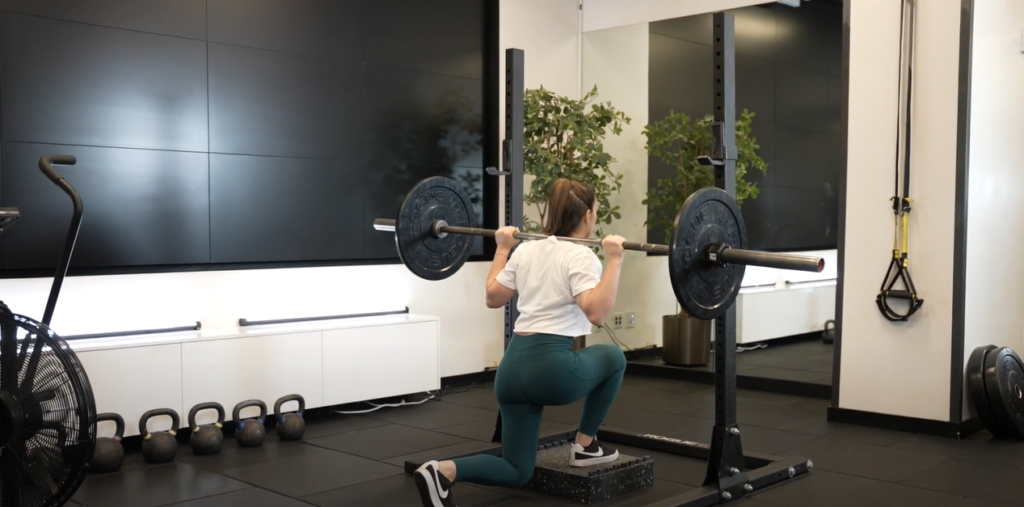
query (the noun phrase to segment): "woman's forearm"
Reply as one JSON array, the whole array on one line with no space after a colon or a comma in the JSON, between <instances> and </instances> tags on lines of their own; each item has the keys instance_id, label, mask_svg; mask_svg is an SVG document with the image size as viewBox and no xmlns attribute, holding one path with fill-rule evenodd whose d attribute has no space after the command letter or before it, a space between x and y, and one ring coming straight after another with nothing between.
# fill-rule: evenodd
<instances>
[{"instance_id":1,"label":"woman's forearm","mask_svg":"<svg viewBox=\"0 0 1024 507\"><path fill-rule=\"evenodd\" d=\"M588 311L588 317L594 317L594 320L604 321L613 308L617 295L617 291L621 272L622 258L610 258L604 269L601 280L593 290L591 297L590 313Z\"/></svg>"},{"instance_id":2,"label":"woman's forearm","mask_svg":"<svg viewBox=\"0 0 1024 507\"><path fill-rule=\"evenodd\" d=\"M495 253L487 279L485 288L491 286L495 281L497 276L506 266L510 252L511 251L499 248Z\"/></svg>"}]
</instances>

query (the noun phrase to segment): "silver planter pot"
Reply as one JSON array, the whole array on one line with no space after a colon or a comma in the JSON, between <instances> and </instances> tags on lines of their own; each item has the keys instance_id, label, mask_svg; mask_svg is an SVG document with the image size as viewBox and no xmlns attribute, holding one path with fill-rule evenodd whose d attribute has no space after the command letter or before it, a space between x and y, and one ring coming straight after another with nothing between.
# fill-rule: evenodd
<instances>
[{"instance_id":1,"label":"silver planter pot","mask_svg":"<svg viewBox=\"0 0 1024 507\"><path fill-rule=\"evenodd\" d=\"M681 315L663 315L663 359L666 364L676 366L704 366L710 362L711 350L711 333L713 321L703 320L680 314Z\"/></svg>"}]
</instances>

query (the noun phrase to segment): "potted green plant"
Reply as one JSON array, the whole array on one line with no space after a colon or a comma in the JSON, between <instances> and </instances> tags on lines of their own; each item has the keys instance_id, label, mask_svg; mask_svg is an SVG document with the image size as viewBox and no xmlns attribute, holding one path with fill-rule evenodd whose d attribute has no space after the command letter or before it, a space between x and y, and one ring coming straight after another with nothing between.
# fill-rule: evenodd
<instances>
[{"instance_id":1,"label":"potted green plant","mask_svg":"<svg viewBox=\"0 0 1024 507\"><path fill-rule=\"evenodd\" d=\"M648 192L643 204L648 205L648 217L645 224L651 231L663 231L665 244L670 241L671 231L676 214L688 197L697 190L715 185L712 167L698 164L698 156L710 154L712 115L693 122L685 113L671 111L666 117L645 127L646 145L649 154L662 160L675 170L671 176L659 179ZM676 315L663 315L663 350L665 363L683 366L704 366L710 361L711 322L693 318L680 309ZM741 205L747 199L756 199L760 191L756 183L745 179L750 171L766 172L767 164L757 153L759 146L752 134L751 126L755 113L744 110L736 122L736 140L738 151L736 166L736 200Z\"/></svg>"},{"instance_id":2,"label":"potted green plant","mask_svg":"<svg viewBox=\"0 0 1024 507\"><path fill-rule=\"evenodd\" d=\"M600 205L597 220L598 224L610 224L615 219L621 218L619 207L610 205L611 194L621 191L622 175L613 171L610 165L616 161L604 148L603 140L607 134L621 135L623 124L630 124L630 118L607 102L597 102L598 90L596 86L578 100L558 95L542 87L526 90L524 104L524 159L525 173L533 177L528 190L524 196L524 204L535 207L539 221L524 215L524 228L531 232L539 232L546 216L548 199L555 181L560 178L587 183L594 189ZM585 347L584 337L577 337L575 348ZM595 231L599 238L604 235L599 226Z\"/></svg>"},{"instance_id":3,"label":"potted green plant","mask_svg":"<svg viewBox=\"0 0 1024 507\"><path fill-rule=\"evenodd\" d=\"M621 191L622 175L613 171L610 165L616 161L604 148L603 141L607 134L621 135L623 124L630 124L630 118L607 102L596 102L598 91L596 86L579 100L557 95L542 86L538 89L526 90L524 109L524 157L525 173L534 177L524 197L524 204L535 207L539 221L524 216L525 229L532 232L540 231L547 212L547 203L552 186L557 179L564 178L589 184L594 189L600 204L598 224L610 224L615 219L621 218L619 207L610 205L611 194ZM600 237L603 232L598 228L595 232Z\"/></svg>"}]
</instances>

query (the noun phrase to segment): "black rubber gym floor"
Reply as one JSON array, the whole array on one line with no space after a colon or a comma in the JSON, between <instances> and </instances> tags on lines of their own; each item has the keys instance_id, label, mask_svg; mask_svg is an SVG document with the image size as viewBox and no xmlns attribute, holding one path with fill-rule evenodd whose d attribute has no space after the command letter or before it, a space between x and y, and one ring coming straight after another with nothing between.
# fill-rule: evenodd
<instances>
[{"instance_id":1,"label":"black rubber gym floor","mask_svg":"<svg viewBox=\"0 0 1024 507\"><path fill-rule=\"evenodd\" d=\"M497 408L490 386L451 389L439 400L362 415L311 414L304 442L278 442L271 434L262 448L240 449L231 440L217 456L193 456L187 445L180 448L174 464L146 465L137 451L128 455L120 472L88 478L72 504L99 507L189 506L194 507L261 507L326 506L395 507L420 505L412 478L403 474L402 463L409 458L436 457L487 447ZM960 441L826 422L827 401L743 390L737 396L745 450L786 456L797 455L813 458L815 469L809 476L756 494L733 504L746 506L899 507L933 506L972 507L1024 506L1024 442L998 442L985 433ZM711 433L713 398L710 385L628 376L607 424L618 428L706 442ZM621 446L624 453L654 457L656 485L648 491L611 500L598 505L638 507L699 485L705 464L693 460ZM459 484L453 491L459 507L576 505L571 502L526 491ZM580 404L546 409L543 432L571 429L580 413Z\"/></svg>"}]
</instances>

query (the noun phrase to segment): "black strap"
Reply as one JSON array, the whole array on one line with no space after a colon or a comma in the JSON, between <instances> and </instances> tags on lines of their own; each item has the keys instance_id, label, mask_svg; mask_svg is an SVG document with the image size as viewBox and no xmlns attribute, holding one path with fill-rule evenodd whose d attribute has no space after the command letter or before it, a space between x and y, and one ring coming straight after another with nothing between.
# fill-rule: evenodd
<instances>
[{"instance_id":1,"label":"black strap","mask_svg":"<svg viewBox=\"0 0 1024 507\"><path fill-rule=\"evenodd\" d=\"M903 151L903 184L901 190L899 165L901 144L897 143L894 197L892 199L894 216L894 243L892 259L876 299L876 304L885 318L891 321L905 321L923 306L924 300L919 298L909 271L908 250L909 235L908 231L909 217L912 207L912 200L909 196L910 184L910 163L912 96L913 49L915 8L912 0L909 2L911 8L909 37L905 36L907 0L902 0L901 31L900 80L902 85L902 74L904 67L904 54L908 61L907 66L905 124L902 147ZM897 312L890 303L890 299L906 300L910 303L906 313ZM896 282L903 282L904 290L895 290ZM902 247L900 243L900 223L902 219ZM903 41L907 43L907 52L903 52ZM898 112L897 118L898 128L900 124Z\"/></svg>"}]
</instances>

